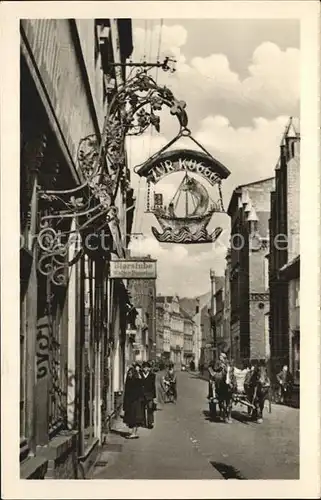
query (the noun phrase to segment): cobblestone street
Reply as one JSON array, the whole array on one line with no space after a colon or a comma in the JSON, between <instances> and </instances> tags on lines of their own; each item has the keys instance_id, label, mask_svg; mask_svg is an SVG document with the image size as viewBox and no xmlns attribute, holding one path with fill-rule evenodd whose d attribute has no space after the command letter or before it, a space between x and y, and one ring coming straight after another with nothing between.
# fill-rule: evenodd
<instances>
[{"instance_id":1,"label":"cobblestone street","mask_svg":"<svg viewBox=\"0 0 321 500\"><path fill-rule=\"evenodd\" d=\"M140 429L140 439L129 441L123 438L127 429L124 425L120 425L117 433L112 433L95 470L93 478L99 479L299 479L299 410L283 406L273 405L271 415L265 410L264 424L249 423L243 408L239 406L234 407L232 425L208 421L206 400L207 390L206 382L189 373L178 373L179 398L177 404L161 404L155 415L155 426L154 430Z\"/></svg>"}]
</instances>

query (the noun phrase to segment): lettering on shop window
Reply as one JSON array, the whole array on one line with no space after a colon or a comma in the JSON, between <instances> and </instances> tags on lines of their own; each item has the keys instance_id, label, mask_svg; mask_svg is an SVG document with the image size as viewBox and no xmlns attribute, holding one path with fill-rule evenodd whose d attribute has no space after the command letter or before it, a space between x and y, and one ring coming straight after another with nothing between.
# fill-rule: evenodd
<instances>
[{"instance_id":1,"label":"lettering on shop window","mask_svg":"<svg viewBox=\"0 0 321 500\"><path fill-rule=\"evenodd\" d=\"M44 323L44 324L38 326L38 330L36 339L37 341L36 363L37 369L37 380L47 376L49 368L49 333L48 324Z\"/></svg>"}]
</instances>

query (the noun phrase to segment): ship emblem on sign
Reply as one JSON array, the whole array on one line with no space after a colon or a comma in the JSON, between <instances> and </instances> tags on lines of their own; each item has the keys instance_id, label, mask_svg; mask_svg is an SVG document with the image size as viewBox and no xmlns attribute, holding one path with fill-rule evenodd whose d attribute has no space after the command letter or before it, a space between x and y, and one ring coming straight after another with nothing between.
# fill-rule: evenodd
<instances>
[{"instance_id":1,"label":"ship emblem on sign","mask_svg":"<svg viewBox=\"0 0 321 500\"><path fill-rule=\"evenodd\" d=\"M152 231L158 242L187 244L196 243L209 243L215 241L222 232L222 228L217 228L209 235L207 227L211 220L214 213L224 213L223 203L221 191L221 181L230 175L229 170L218 161L206 154L192 150L174 150L161 154L148 161L137 171L138 175L146 178L149 183L156 184L166 176L179 172L183 172L184 176L168 206L164 206L162 193L154 193L154 205L151 211L155 216L163 232L160 232L153 226ZM217 189L217 197L213 200L207 188L192 175L201 176L210 186L211 191Z\"/></svg>"}]
</instances>

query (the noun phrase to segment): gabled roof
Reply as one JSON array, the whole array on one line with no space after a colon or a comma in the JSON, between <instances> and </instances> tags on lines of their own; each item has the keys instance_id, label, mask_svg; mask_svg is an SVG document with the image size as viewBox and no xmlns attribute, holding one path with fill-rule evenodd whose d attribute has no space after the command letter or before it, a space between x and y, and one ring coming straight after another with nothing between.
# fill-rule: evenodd
<instances>
[{"instance_id":1,"label":"gabled roof","mask_svg":"<svg viewBox=\"0 0 321 500\"><path fill-rule=\"evenodd\" d=\"M296 118L290 117L285 129L281 142L281 145L284 145L287 138L293 137L294 138L300 138L300 122L298 118Z\"/></svg>"},{"instance_id":2,"label":"gabled roof","mask_svg":"<svg viewBox=\"0 0 321 500\"><path fill-rule=\"evenodd\" d=\"M180 306L180 312L181 316L185 319L190 319L188 320L193 321L192 316L189 314Z\"/></svg>"},{"instance_id":3,"label":"gabled roof","mask_svg":"<svg viewBox=\"0 0 321 500\"><path fill-rule=\"evenodd\" d=\"M217 293L222 289L224 288L225 280L225 278L220 276L215 276L215 289L216 287L215 293Z\"/></svg>"},{"instance_id":4,"label":"gabled roof","mask_svg":"<svg viewBox=\"0 0 321 500\"><path fill-rule=\"evenodd\" d=\"M270 177L261 179L245 184L237 186L233 191L227 210L228 215L232 216L233 206L237 201L238 195L242 194L243 190L247 191L246 190L246 188L250 188L256 185L264 184L266 182L270 182L274 180L274 176ZM244 196L247 196L246 191Z\"/></svg>"}]
</instances>

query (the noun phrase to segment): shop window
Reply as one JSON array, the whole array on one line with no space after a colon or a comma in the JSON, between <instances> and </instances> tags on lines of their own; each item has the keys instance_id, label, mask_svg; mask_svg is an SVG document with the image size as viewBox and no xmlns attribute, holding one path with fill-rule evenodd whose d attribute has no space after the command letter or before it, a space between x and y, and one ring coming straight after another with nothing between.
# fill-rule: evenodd
<instances>
[{"instance_id":1,"label":"shop window","mask_svg":"<svg viewBox=\"0 0 321 500\"><path fill-rule=\"evenodd\" d=\"M50 292L54 297L51 305L52 309L51 314L49 314L49 336L50 334L49 349L50 381L49 402L49 431L52 431L59 426L64 424L67 419L67 409L66 404L67 400L66 373L64 359L65 359L64 346L64 339L67 334L67 330L64 324L64 316L68 311L64 311L65 303L65 289L54 290L51 288Z\"/></svg>"}]
</instances>

